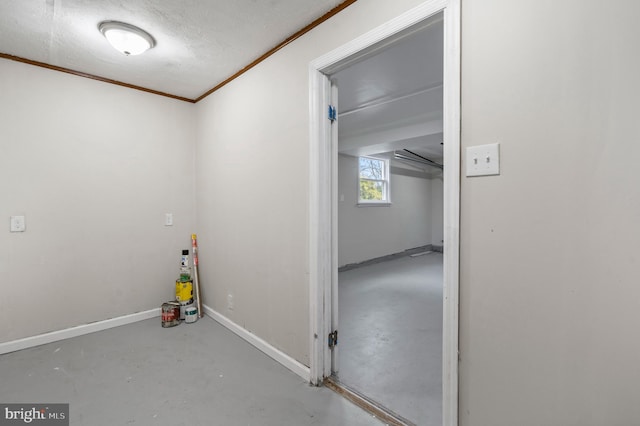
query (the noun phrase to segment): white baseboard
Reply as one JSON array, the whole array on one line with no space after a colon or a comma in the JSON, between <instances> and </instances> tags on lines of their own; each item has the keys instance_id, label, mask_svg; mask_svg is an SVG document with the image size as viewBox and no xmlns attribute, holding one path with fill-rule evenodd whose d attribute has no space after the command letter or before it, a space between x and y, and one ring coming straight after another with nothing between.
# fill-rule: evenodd
<instances>
[{"instance_id":1,"label":"white baseboard","mask_svg":"<svg viewBox=\"0 0 640 426\"><path fill-rule=\"evenodd\" d=\"M310 381L310 368L304 365L283 352L274 347L262 339L206 305L203 305L204 312L210 317L252 345L308 382Z\"/></svg>"},{"instance_id":2,"label":"white baseboard","mask_svg":"<svg viewBox=\"0 0 640 426\"><path fill-rule=\"evenodd\" d=\"M16 340L3 343L0 343L0 355L7 353L41 345L70 338L128 324L160 316L160 308L156 308L150 310L127 315L119 317L78 326Z\"/></svg>"}]
</instances>

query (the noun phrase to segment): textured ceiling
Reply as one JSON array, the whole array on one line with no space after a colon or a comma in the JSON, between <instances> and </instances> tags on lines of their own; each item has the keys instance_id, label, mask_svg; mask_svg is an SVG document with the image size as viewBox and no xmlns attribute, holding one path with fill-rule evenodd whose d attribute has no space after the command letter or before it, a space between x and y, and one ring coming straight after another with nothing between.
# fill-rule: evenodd
<instances>
[{"instance_id":1,"label":"textured ceiling","mask_svg":"<svg viewBox=\"0 0 640 426\"><path fill-rule=\"evenodd\" d=\"M0 53L11 55L190 99L195 99L231 76L296 32L342 3L342 0L75 0L0 0ZM113 49L98 30L98 24L105 20L123 21L146 30L155 38L157 46L140 56L125 56Z\"/></svg>"}]
</instances>

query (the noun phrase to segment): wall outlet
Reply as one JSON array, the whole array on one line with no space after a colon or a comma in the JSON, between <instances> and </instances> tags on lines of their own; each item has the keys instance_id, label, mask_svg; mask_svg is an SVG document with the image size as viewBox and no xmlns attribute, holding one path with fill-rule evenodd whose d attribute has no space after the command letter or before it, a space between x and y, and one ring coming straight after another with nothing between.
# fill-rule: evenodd
<instances>
[{"instance_id":1,"label":"wall outlet","mask_svg":"<svg viewBox=\"0 0 640 426\"><path fill-rule=\"evenodd\" d=\"M166 213L165 216L165 226L173 226L173 217L172 213Z\"/></svg>"},{"instance_id":2,"label":"wall outlet","mask_svg":"<svg viewBox=\"0 0 640 426\"><path fill-rule=\"evenodd\" d=\"M25 216L11 216L10 221L10 232L24 232L26 229L26 223Z\"/></svg>"}]
</instances>

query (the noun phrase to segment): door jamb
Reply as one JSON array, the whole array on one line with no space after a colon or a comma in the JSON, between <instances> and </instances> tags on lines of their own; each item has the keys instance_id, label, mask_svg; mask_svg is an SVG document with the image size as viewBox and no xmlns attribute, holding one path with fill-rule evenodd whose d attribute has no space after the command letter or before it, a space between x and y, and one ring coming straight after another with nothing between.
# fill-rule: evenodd
<instances>
[{"instance_id":1,"label":"door jamb","mask_svg":"<svg viewBox=\"0 0 640 426\"><path fill-rule=\"evenodd\" d=\"M459 278L460 158L460 0L429 0L380 26L311 62L309 66L310 108L310 163L309 236L310 332L310 379L313 384L321 384L324 377L331 375L331 356L327 347L327 338L331 325L331 288L334 263L332 249L335 237L333 229L337 219L333 206L335 199L332 186L333 175L336 166L331 146L331 129L327 119L325 108L330 88L327 75L363 56L393 37L434 15L443 11L444 29L443 112L444 146L444 229L443 300L443 426L454 426L458 425L458 374Z\"/></svg>"}]
</instances>

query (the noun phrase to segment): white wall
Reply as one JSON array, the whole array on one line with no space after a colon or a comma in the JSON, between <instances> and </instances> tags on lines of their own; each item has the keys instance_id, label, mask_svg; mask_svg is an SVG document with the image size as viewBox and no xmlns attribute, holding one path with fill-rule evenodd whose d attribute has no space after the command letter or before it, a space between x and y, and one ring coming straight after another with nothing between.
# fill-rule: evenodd
<instances>
[{"instance_id":1,"label":"white wall","mask_svg":"<svg viewBox=\"0 0 640 426\"><path fill-rule=\"evenodd\" d=\"M181 249L188 248L194 227L194 105L108 84L6 60L0 60L0 221L0 277L3 295L0 299L0 342L7 341L159 307L161 303L173 297ZM26 215L26 233L9 233L10 215ZM175 227L163 227L165 212L174 213Z\"/></svg>"},{"instance_id":2,"label":"white wall","mask_svg":"<svg viewBox=\"0 0 640 426\"><path fill-rule=\"evenodd\" d=\"M197 162L197 224L200 235L204 301L218 311L304 364L309 365L309 266L308 257L309 119L309 97L308 66L312 60L372 29L418 4L419 0L386 1L369 0L357 2L196 105L198 113ZM234 310L227 309L227 295L233 294Z\"/></svg>"},{"instance_id":3,"label":"white wall","mask_svg":"<svg viewBox=\"0 0 640 426\"><path fill-rule=\"evenodd\" d=\"M462 147L499 141L501 145L501 176L461 179L461 236L460 413L462 426L626 426L639 424L640 284L637 271L640 264L640 190L637 161L640 156L638 113L640 62L640 2L621 0L606 1L470 0L462 4Z\"/></svg>"},{"instance_id":4,"label":"white wall","mask_svg":"<svg viewBox=\"0 0 640 426\"><path fill-rule=\"evenodd\" d=\"M339 241L338 250L340 266L364 261L432 243L434 233L442 235L442 223L438 231L431 228L438 219L433 217L438 205L440 210L439 217L442 222L442 189L439 201L434 195L434 180L423 177L408 176L391 172L391 206L358 207L358 158L353 156L338 155L338 192L343 199L338 203L338 229ZM441 185L443 180L437 180Z\"/></svg>"}]
</instances>

